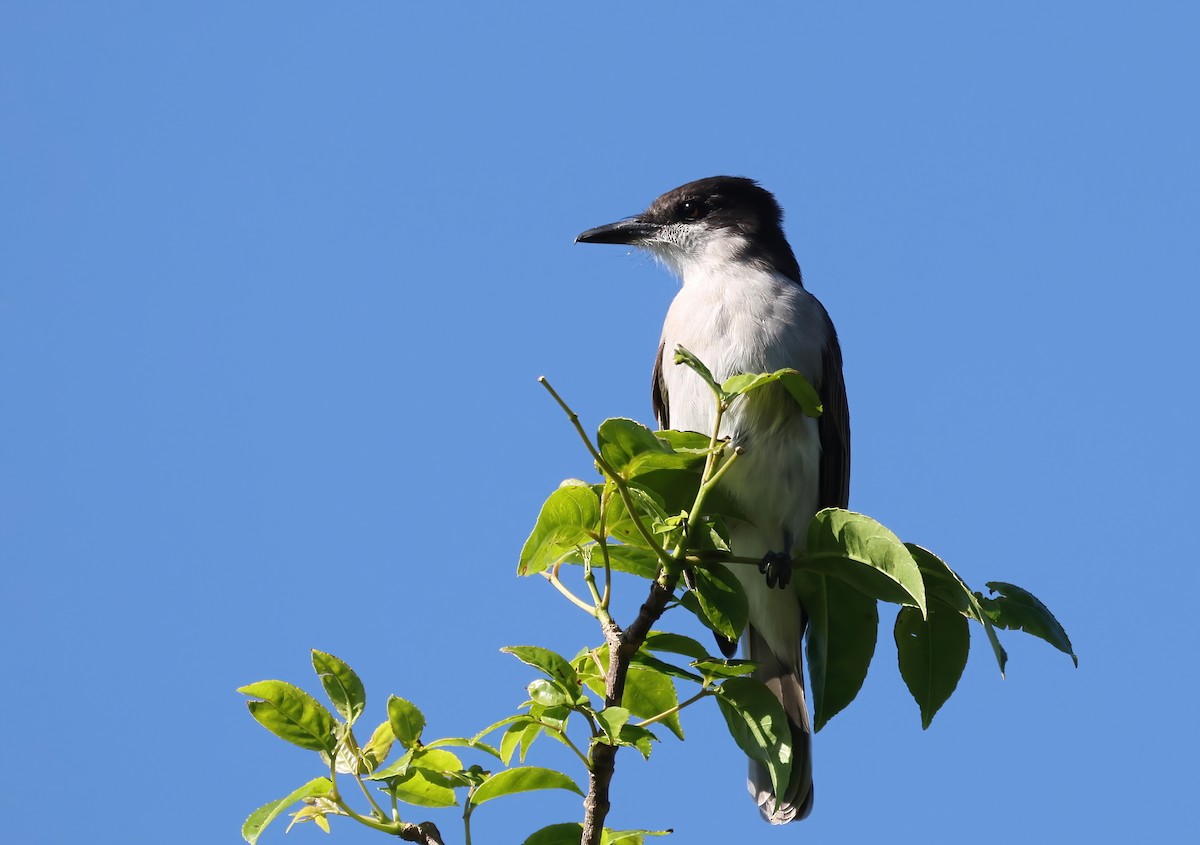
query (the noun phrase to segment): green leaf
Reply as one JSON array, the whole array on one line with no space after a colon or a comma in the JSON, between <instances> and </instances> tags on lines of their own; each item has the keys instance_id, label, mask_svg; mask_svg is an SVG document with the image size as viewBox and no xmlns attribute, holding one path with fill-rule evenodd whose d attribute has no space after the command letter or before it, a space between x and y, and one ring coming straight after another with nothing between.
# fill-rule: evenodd
<instances>
[{"instance_id":1,"label":"green leaf","mask_svg":"<svg viewBox=\"0 0 1200 845\"><path fill-rule=\"evenodd\" d=\"M646 542L629 513L623 498L613 495L609 505L607 526L609 535L626 544L637 547L646 547ZM637 516L643 524L649 526L666 519L668 515L654 494L644 489L637 483L628 483L627 488Z\"/></svg>"},{"instance_id":2,"label":"green leaf","mask_svg":"<svg viewBox=\"0 0 1200 845\"><path fill-rule=\"evenodd\" d=\"M762 682L749 678L731 678L718 687L717 703L738 746L752 759L764 764L769 771L776 794L783 795L790 778L793 758L791 730L782 706L773 693Z\"/></svg>"},{"instance_id":3,"label":"green leaf","mask_svg":"<svg viewBox=\"0 0 1200 845\"><path fill-rule=\"evenodd\" d=\"M455 737L448 737L436 740L425 745L424 748L431 749L445 747L464 747L485 752L498 759L500 758L500 752L492 746L473 738Z\"/></svg>"},{"instance_id":4,"label":"green leaf","mask_svg":"<svg viewBox=\"0 0 1200 845\"><path fill-rule=\"evenodd\" d=\"M510 724L502 735L499 748L500 759L506 766L510 764L513 753L521 742L523 734L532 721L526 716L524 721L517 721Z\"/></svg>"},{"instance_id":5,"label":"green leaf","mask_svg":"<svg viewBox=\"0 0 1200 845\"><path fill-rule=\"evenodd\" d=\"M737 640L745 627L748 617L748 605L744 591L734 575L725 567L719 564L707 564L702 568L698 567L693 570L695 585L694 593L704 615L714 630L731 640Z\"/></svg>"},{"instance_id":6,"label":"green leaf","mask_svg":"<svg viewBox=\"0 0 1200 845\"><path fill-rule=\"evenodd\" d=\"M368 780L386 780L400 776L405 775L408 771L414 755L418 749L413 748L408 750L398 759L384 768L374 772L367 777Z\"/></svg>"},{"instance_id":7,"label":"green leaf","mask_svg":"<svg viewBox=\"0 0 1200 845\"><path fill-rule=\"evenodd\" d=\"M575 483L560 487L552 493L543 505L534 528L522 549L518 569L518 575L536 574L555 564L568 552L595 539L599 530L600 506L599 496L593 486Z\"/></svg>"},{"instance_id":8,"label":"green leaf","mask_svg":"<svg viewBox=\"0 0 1200 845\"><path fill-rule=\"evenodd\" d=\"M643 546L609 543L607 547L610 567L613 571L624 572L650 580L657 578L659 565L659 558L655 552ZM592 544L588 549L593 566L599 571L603 565L602 553L597 544ZM583 565L583 552L574 549L563 558L565 563Z\"/></svg>"},{"instance_id":9,"label":"green leaf","mask_svg":"<svg viewBox=\"0 0 1200 845\"><path fill-rule=\"evenodd\" d=\"M631 658L632 663L656 670L670 676L698 683L702 680L700 676L681 667L663 661L644 651L639 650Z\"/></svg>"},{"instance_id":10,"label":"green leaf","mask_svg":"<svg viewBox=\"0 0 1200 845\"><path fill-rule=\"evenodd\" d=\"M366 746L362 748L365 771L359 773L364 774L372 772L382 764L390 752L395 739L390 722L384 722L375 729Z\"/></svg>"},{"instance_id":11,"label":"green leaf","mask_svg":"<svg viewBox=\"0 0 1200 845\"><path fill-rule=\"evenodd\" d=\"M633 480L641 488L654 496L664 514L677 515L682 512L690 510L694 503L700 485L703 463L703 458L699 458L695 464L680 468L661 468L650 466L642 466ZM724 493L719 485L709 496L713 503L706 507L706 511L725 513L729 512L721 508L729 505L728 497Z\"/></svg>"},{"instance_id":12,"label":"green leaf","mask_svg":"<svg viewBox=\"0 0 1200 845\"><path fill-rule=\"evenodd\" d=\"M546 706L570 705L574 700L574 696L569 695L558 685L546 679L538 678L531 682L526 688L532 702Z\"/></svg>"},{"instance_id":13,"label":"green leaf","mask_svg":"<svg viewBox=\"0 0 1200 845\"><path fill-rule=\"evenodd\" d=\"M984 612L999 628L1020 630L1040 638L1071 657L1077 669L1078 659L1065 631L1047 607L1027 590L1005 582L987 582L988 590L1000 595L996 598L989 598L977 595Z\"/></svg>"},{"instance_id":14,"label":"green leaf","mask_svg":"<svg viewBox=\"0 0 1200 845\"><path fill-rule=\"evenodd\" d=\"M938 598L965 616L982 624L999 666L1003 678L1008 657L997 637L992 620L984 613L978 597L944 561L930 551L912 543L905 543L920 569L928 596Z\"/></svg>"},{"instance_id":15,"label":"green leaf","mask_svg":"<svg viewBox=\"0 0 1200 845\"><path fill-rule=\"evenodd\" d=\"M406 748L411 748L419 744L421 735L426 723L425 718L420 710L412 703L402 698L392 695L387 702L387 709L390 726L396 739Z\"/></svg>"},{"instance_id":16,"label":"green leaf","mask_svg":"<svg viewBox=\"0 0 1200 845\"><path fill-rule=\"evenodd\" d=\"M540 670L557 683L568 696L573 700L579 695L581 682L575 670L566 658L548 649L535 646L513 646L501 648L501 652L511 654L523 662Z\"/></svg>"},{"instance_id":17,"label":"green leaf","mask_svg":"<svg viewBox=\"0 0 1200 845\"><path fill-rule=\"evenodd\" d=\"M920 571L910 552L892 532L876 521L862 514L840 509L830 508L818 512L809 525L806 550L803 560L803 569L840 578L871 597L899 604L912 604L925 613L925 591Z\"/></svg>"},{"instance_id":18,"label":"green leaf","mask_svg":"<svg viewBox=\"0 0 1200 845\"><path fill-rule=\"evenodd\" d=\"M476 789L471 800L474 805L480 805L492 799L506 795L536 790L563 789L582 796L582 792L570 777L560 772L546 768L529 766L506 769L493 775Z\"/></svg>"},{"instance_id":19,"label":"green leaf","mask_svg":"<svg viewBox=\"0 0 1200 845\"><path fill-rule=\"evenodd\" d=\"M794 574L794 586L809 616L806 647L813 698L813 730L818 731L856 697L866 677L876 646L878 623L877 601L841 580L810 571L800 570Z\"/></svg>"},{"instance_id":20,"label":"green leaf","mask_svg":"<svg viewBox=\"0 0 1200 845\"><path fill-rule=\"evenodd\" d=\"M525 725L519 738L519 745L520 749L519 762L524 763L529 750L536 739L548 731L541 723L535 721ZM551 732L550 736L558 736Z\"/></svg>"},{"instance_id":21,"label":"green leaf","mask_svg":"<svg viewBox=\"0 0 1200 845\"><path fill-rule=\"evenodd\" d=\"M623 478L631 478L637 467L648 462L654 465L666 467L675 466L685 466L695 461L695 456L682 455L677 456L670 444L658 438L646 426L632 420L621 418L607 419L600 425L597 436L597 445L603 459Z\"/></svg>"},{"instance_id":22,"label":"green leaf","mask_svg":"<svg viewBox=\"0 0 1200 845\"><path fill-rule=\"evenodd\" d=\"M740 660L721 660L712 658L698 661L694 661L691 665L701 673L706 684L718 679L738 677L750 674L757 668L757 664L750 661Z\"/></svg>"},{"instance_id":23,"label":"green leaf","mask_svg":"<svg viewBox=\"0 0 1200 845\"><path fill-rule=\"evenodd\" d=\"M950 605L935 598L930 602L927 619L922 619L919 612L910 607L902 607L897 617L894 629L901 675L920 708L923 729L927 729L936 713L954 691L966 665L969 649L969 631L967 618Z\"/></svg>"},{"instance_id":24,"label":"green leaf","mask_svg":"<svg viewBox=\"0 0 1200 845\"><path fill-rule=\"evenodd\" d=\"M631 724L626 724L621 727L618 738L618 745L634 747L647 759L651 756L652 742L658 741L656 735L646 728Z\"/></svg>"},{"instance_id":25,"label":"green leaf","mask_svg":"<svg viewBox=\"0 0 1200 845\"><path fill-rule=\"evenodd\" d=\"M678 667L671 666L639 651L632 657L621 705L640 719L654 718L678 705L677 691L669 676L676 675L692 680L700 680ZM604 675L609 665L609 651L606 645L595 650L596 659L602 668L584 675L584 683L599 695L603 695L605 691ZM684 735L676 712L660 720L682 740ZM581 665L592 668L597 667L591 656L592 652L585 652L581 657Z\"/></svg>"},{"instance_id":26,"label":"green leaf","mask_svg":"<svg viewBox=\"0 0 1200 845\"><path fill-rule=\"evenodd\" d=\"M387 791L402 802L418 806L434 808L456 806L458 802L453 789L436 780L423 770L411 767L408 772L392 780Z\"/></svg>"},{"instance_id":27,"label":"green leaf","mask_svg":"<svg viewBox=\"0 0 1200 845\"><path fill-rule=\"evenodd\" d=\"M343 661L333 655L313 649L312 654L312 664L334 706L348 724L353 725L365 707L365 689L357 674Z\"/></svg>"},{"instance_id":28,"label":"green leaf","mask_svg":"<svg viewBox=\"0 0 1200 845\"><path fill-rule=\"evenodd\" d=\"M701 660L709 657L708 651L697 640L683 635L667 632L651 631L647 636L642 647L647 650L652 651L673 653Z\"/></svg>"},{"instance_id":29,"label":"green leaf","mask_svg":"<svg viewBox=\"0 0 1200 845\"><path fill-rule=\"evenodd\" d=\"M310 781L283 798L267 803L250 814L244 823L241 832L244 839L250 845L254 845L266 827L286 809L293 804L304 799L328 794L332 789L333 783L326 777L319 777Z\"/></svg>"},{"instance_id":30,"label":"green leaf","mask_svg":"<svg viewBox=\"0 0 1200 845\"><path fill-rule=\"evenodd\" d=\"M641 720L656 717L678 705L676 688L668 675L656 669L637 663L631 663L621 704ZM685 739L677 712L659 720L680 739Z\"/></svg>"},{"instance_id":31,"label":"green leaf","mask_svg":"<svg viewBox=\"0 0 1200 845\"><path fill-rule=\"evenodd\" d=\"M464 770L460 759L452 753L443 749L422 748L414 751L413 755L409 764L409 771L418 770L432 783L448 786L456 785L451 777L458 774Z\"/></svg>"},{"instance_id":32,"label":"green leaf","mask_svg":"<svg viewBox=\"0 0 1200 845\"><path fill-rule=\"evenodd\" d=\"M629 710L623 707L611 706L599 712L596 717L598 723L610 739L616 740L620 736L621 730L628 722L631 714Z\"/></svg>"},{"instance_id":33,"label":"green leaf","mask_svg":"<svg viewBox=\"0 0 1200 845\"><path fill-rule=\"evenodd\" d=\"M524 841L523 845L580 845L582 837L582 825L577 822L555 824L544 827L532 834Z\"/></svg>"},{"instance_id":34,"label":"green leaf","mask_svg":"<svg viewBox=\"0 0 1200 845\"><path fill-rule=\"evenodd\" d=\"M335 721L332 715L308 693L288 683L270 679L239 688L238 692L263 700L246 702L253 717L274 734L287 741L306 749L333 753L337 744L337 738L334 732Z\"/></svg>"},{"instance_id":35,"label":"green leaf","mask_svg":"<svg viewBox=\"0 0 1200 845\"><path fill-rule=\"evenodd\" d=\"M728 395L743 395L766 385L779 382L800 406L804 414L811 417L819 417L823 410L820 398L816 390L801 373L791 368L778 370L772 373L756 374L743 374L732 376L722 384L721 389Z\"/></svg>"},{"instance_id":36,"label":"green leaf","mask_svg":"<svg viewBox=\"0 0 1200 845\"><path fill-rule=\"evenodd\" d=\"M674 351L673 360L676 365L685 365L697 373L708 385L715 395L724 399L725 395L717 383L708 367L694 355L680 344Z\"/></svg>"},{"instance_id":37,"label":"green leaf","mask_svg":"<svg viewBox=\"0 0 1200 845\"><path fill-rule=\"evenodd\" d=\"M710 440L710 435L696 432L666 429L656 431L655 436L666 443L677 453L685 453L694 455L702 460L712 448Z\"/></svg>"}]
</instances>

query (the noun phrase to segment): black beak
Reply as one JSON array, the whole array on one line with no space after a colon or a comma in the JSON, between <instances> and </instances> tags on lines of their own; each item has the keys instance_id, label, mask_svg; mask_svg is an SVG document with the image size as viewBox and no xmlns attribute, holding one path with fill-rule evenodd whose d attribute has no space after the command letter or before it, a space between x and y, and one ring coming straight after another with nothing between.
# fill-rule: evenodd
<instances>
[{"instance_id":1,"label":"black beak","mask_svg":"<svg viewBox=\"0 0 1200 845\"><path fill-rule=\"evenodd\" d=\"M652 237L658 231L658 226L647 222L637 217L632 217L624 220L590 229L576 236L575 243L591 243L635 245Z\"/></svg>"}]
</instances>

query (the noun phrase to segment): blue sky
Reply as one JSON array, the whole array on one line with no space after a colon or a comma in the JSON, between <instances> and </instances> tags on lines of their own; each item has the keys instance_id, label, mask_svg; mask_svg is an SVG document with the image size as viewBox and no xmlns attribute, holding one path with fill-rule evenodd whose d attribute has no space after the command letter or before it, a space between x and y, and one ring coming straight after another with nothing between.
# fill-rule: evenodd
<instances>
[{"instance_id":1,"label":"blue sky","mask_svg":"<svg viewBox=\"0 0 1200 845\"><path fill-rule=\"evenodd\" d=\"M778 195L808 286L825 302L842 336L854 434L851 505L943 555L971 583L1011 580L1044 598L1073 636L1081 667L1036 640L1009 635L1010 674L1001 682L981 641L955 695L926 733L901 683L886 627L863 694L816 738L816 812L801 826L767 830L743 792L744 763L713 707L687 715L688 742L665 741L649 765L621 756L612 824L676 828L678 842L781 841L1170 841L1191 830L1196 755L1195 562L1187 551L1196 518L1195 380L1200 172L1195 7L1182 3L679 4L131 3L6 3L0 13L0 547L4 576L5 838L17 843L235 841L246 812L319 774L308 754L277 742L249 718L236 686L273 676L311 687L310 646L346 658L366 680L372 721L391 692L421 704L436 734L470 733L518 705L530 675L499 647L534 642L572 653L593 638L587 619L539 580L514 577L517 554L544 497L562 478L587 474L589 463L535 378L545 373L592 427L607 415L650 419L648 379L662 317L677 285L650 261L615 248L572 246L578 231L628 215L682 181L722 173L753 176ZM542 823L578 818L577 800L564 794L485 806L477 815L477 841L517 841ZM324 835L308 826L264 841L317 842ZM337 842L377 840L342 823ZM434 816L457 842L454 816Z\"/></svg>"}]
</instances>

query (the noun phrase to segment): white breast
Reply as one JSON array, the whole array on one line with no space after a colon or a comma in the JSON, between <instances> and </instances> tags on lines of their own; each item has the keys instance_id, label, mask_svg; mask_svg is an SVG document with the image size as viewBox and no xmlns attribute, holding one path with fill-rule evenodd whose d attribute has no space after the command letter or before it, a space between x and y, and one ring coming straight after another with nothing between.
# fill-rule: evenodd
<instances>
[{"instance_id":1,"label":"white breast","mask_svg":"<svg viewBox=\"0 0 1200 845\"><path fill-rule=\"evenodd\" d=\"M815 384L820 371L826 331L823 310L815 298L796 283L777 274L732 261L716 272L695 266L687 268L683 286L670 307L663 329L664 354L663 373L671 428L711 433L715 410L714 398L708 388L690 368L670 362L675 348L681 344L706 364L718 381L739 373L767 372L786 367L796 368ZM745 450L723 483L755 524L732 527L733 550L741 556L758 557L770 551L783 551L789 534L798 550L803 547L805 530L817 507L820 449L817 420L805 416L782 388L775 386L739 399L723 420L721 433ZM784 604L778 609L752 607L751 618L772 618L796 600L785 591L762 589L762 575L751 566L734 567L753 604L764 602ZM777 654L789 653L798 648L798 629L769 637Z\"/></svg>"}]
</instances>

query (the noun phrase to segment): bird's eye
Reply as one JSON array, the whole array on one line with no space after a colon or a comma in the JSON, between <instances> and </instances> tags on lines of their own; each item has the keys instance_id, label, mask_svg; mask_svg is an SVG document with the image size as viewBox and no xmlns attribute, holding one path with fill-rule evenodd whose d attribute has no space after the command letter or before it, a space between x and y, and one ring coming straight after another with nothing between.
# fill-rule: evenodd
<instances>
[{"instance_id":1,"label":"bird's eye","mask_svg":"<svg viewBox=\"0 0 1200 845\"><path fill-rule=\"evenodd\" d=\"M704 217L708 212L708 208L705 202L699 199L686 200L680 205L679 212L682 219L689 220L698 220Z\"/></svg>"}]
</instances>

